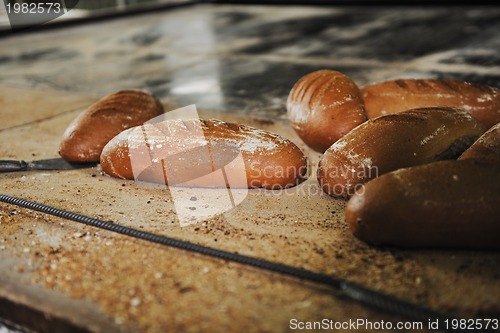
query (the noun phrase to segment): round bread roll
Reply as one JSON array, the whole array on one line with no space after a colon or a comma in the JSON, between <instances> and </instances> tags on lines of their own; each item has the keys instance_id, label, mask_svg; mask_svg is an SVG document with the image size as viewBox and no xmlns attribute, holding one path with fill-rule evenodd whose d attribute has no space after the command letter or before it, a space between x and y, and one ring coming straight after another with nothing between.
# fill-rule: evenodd
<instances>
[{"instance_id":1,"label":"round bread roll","mask_svg":"<svg viewBox=\"0 0 500 333\"><path fill-rule=\"evenodd\" d=\"M483 125L468 113L462 110L453 108L421 108L371 119L355 128L329 148L320 159L318 170L318 180L324 191L329 194L336 197L350 197L356 189L369 180L388 172L401 168L447 159L455 159L477 139L485 130Z\"/></svg>"},{"instance_id":2,"label":"round bread roll","mask_svg":"<svg viewBox=\"0 0 500 333\"><path fill-rule=\"evenodd\" d=\"M196 187L262 188L279 189L296 185L306 177L307 169L307 160L303 153L293 142L277 134L247 126L215 120L168 120L154 124L147 123L124 131L110 141L104 148L100 161L103 171L116 178L131 179L168 185Z\"/></svg>"},{"instance_id":3,"label":"round bread roll","mask_svg":"<svg viewBox=\"0 0 500 333\"><path fill-rule=\"evenodd\" d=\"M407 247L419 247L487 249L500 249L500 175L497 165L471 160L443 161L393 171L368 182L348 201L346 209L346 221L353 234L358 238L371 244Z\"/></svg>"},{"instance_id":4,"label":"round bread roll","mask_svg":"<svg viewBox=\"0 0 500 333\"><path fill-rule=\"evenodd\" d=\"M359 89L355 83L347 76L339 72L331 70L321 70L309 74L303 77L294 85L287 99L287 113L292 127L303 141L314 150L322 153L335 142L355 127L367 120Z\"/></svg>"},{"instance_id":5,"label":"round bread roll","mask_svg":"<svg viewBox=\"0 0 500 333\"><path fill-rule=\"evenodd\" d=\"M361 89L362 96L368 118L374 118L380 116L399 112L414 108L446 106L460 108L468 112L489 128L500 121L500 89L483 84L452 80L426 79L399 79L374 84L366 86Z\"/></svg>"},{"instance_id":6,"label":"round bread roll","mask_svg":"<svg viewBox=\"0 0 500 333\"><path fill-rule=\"evenodd\" d=\"M483 160L497 163L497 165L500 165L500 122L487 131L466 150L459 158L459 160L468 159L479 159Z\"/></svg>"},{"instance_id":7,"label":"round bread roll","mask_svg":"<svg viewBox=\"0 0 500 333\"><path fill-rule=\"evenodd\" d=\"M64 133L59 149L59 153L61 157L68 161L75 162L98 162L103 148L109 140L121 132L126 129L143 123L163 113L164 111L163 106L157 98L149 93L139 90L125 90L110 94L90 106L82 112L73 120Z\"/></svg>"}]
</instances>

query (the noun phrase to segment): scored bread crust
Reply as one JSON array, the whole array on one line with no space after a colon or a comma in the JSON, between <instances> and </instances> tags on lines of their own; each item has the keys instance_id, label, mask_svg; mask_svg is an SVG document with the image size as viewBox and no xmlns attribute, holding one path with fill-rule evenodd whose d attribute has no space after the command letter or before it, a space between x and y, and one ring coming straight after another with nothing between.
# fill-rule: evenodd
<instances>
[{"instance_id":1,"label":"scored bread crust","mask_svg":"<svg viewBox=\"0 0 500 333\"><path fill-rule=\"evenodd\" d=\"M325 192L333 196L342 197L350 197L357 188L369 180L388 172L401 168L427 163L439 160L456 158L476 140L485 130L484 126L467 112L454 108L421 108L371 119L355 128L329 148L320 159L318 170L318 181Z\"/></svg>"},{"instance_id":2,"label":"scored bread crust","mask_svg":"<svg viewBox=\"0 0 500 333\"><path fill-rule=\"evenodd\" d=\"M349 77L339 72L331 70L320 70L309 74L299 79L290 92L287 101L287 114L292 127L303 141L310 147L316 151L323 152L336 141L358 125L367 120L359 88Z\"/></svg>"},{"instance_id":3,"label":"scored bread crust","mask_svg":"<svg viewBox=\"0 0 500 333\"><path fill-rule=\"evenodd\" d=\"M125 129L141 124L163 113L164 109L162 104L156 97L149 93L141 90L123 90L108 95L99 100L80 113L70 124L64 132L59 148L59 154L66 160L74 162L98 162L103 148L107 143L111 139Z\"/></svg>"},{"instance_id":4,"label":"scored bread crust","mask_svg":"<svg viewBox=\"0 0 500 333\"><path fill-rule=\"evenodd\" d=\"M307 159L301 150L291 141L277 134L248 126L212 119L208 120L190 119L188 120L169 120L154 124L146 124L132 128L121 133L110 141L105 147L101 156L101 167L108 175L119 178L140 180L168 185L206 187L255 188L260 187L272 189L284 188L296 185L307 176ZM220 172L224 173L225 183L220 183Z\"/></svg>"},{"instance_id":5,"label":"scored bread crust","mask_svg":"<svg viewBox=\"0 0 500 333\"><path fill-rule=\"evenodd\" d=\"M500 89L483 84L455 80L425 79L398 79L372 84L361 88L361 92L368 118L374 118L383 115L395 113L415 108L444 106L460 108L468 112L480 121L488 128L500 122Z\"/></svg>"}]
</instances>

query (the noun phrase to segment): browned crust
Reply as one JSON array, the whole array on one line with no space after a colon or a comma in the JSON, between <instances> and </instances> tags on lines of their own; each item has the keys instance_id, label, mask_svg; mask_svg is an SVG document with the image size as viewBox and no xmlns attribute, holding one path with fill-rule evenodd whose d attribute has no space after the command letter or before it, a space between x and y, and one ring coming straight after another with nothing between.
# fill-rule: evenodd
<instances>
[{"instance_id":1,"label":"browned crust","mask_svg":"<svg viewBox=\"0 0 500 333\"><path fill-rule=\"evenodd\" d=\"M365 184L349 201L346 208L346 221L353 234L360 239L373 244L409 247L443 247L489 249L500 249L500 224L497 219L500 214L500 176L497 165L471 160L465 161L442 161L414 167L402 169L383 175Z\"/></svg>"},{"instance_id":2,"label":"browned crust","mask_svg":"<svg viewBox=\"0 0 500 333\"><path fill-rule=\"evenodd\" d=\"M162 104L156 97L142 90L122 90L104 97L81 112L73 122L69 125L64 134L59 149L59 153L65 160L76 162L98 162L103 148L107 142L123 130L143 123L163 113L164 111Z\"/></svg>"},{"instance_id":3,"label":"browned crust","mask_svg":"<svg viewBox=\"0 0 500 333\"><path fill-rule=\"evenodd\" d=\"M293 142L277 134L247 126L215 120L193 120L170 120L155 124L144 125L132 128L115 137L106 145L101 156L101 166L106 173L114 177L129 179L137 179L169 185L205 187L222 187L220 182L213 178L214 172L224 172L226 182L223 186L235 188L255 188L260 187L272 189L284 188L296 185L307 176L307 161L305 155ZM135 169L132 168L131 158L133 159Z\"/></svg>"},{"instance_id":4,"label":"browned crust","mask_svg":"<svg viewBox=\"0 0 500 333\"><path fill-rule=\"evenodd\" d=\"M451 108L421 108L371 119L354 129L329 148L321 158L318 170L318 180L325 192L333 196L348 197L352 195L357 188L369 180L386 173L397 169L431 162L446 158L456 158L476 139L485 131L484 126L469 114L463 110ZM454 154L449 154L452 149Z\"/></svg>"},{"instance_id":5,"label":"browned crust","mask_svg":"<svg viewBox=\"0 0 500 333\"><path fill-rule=\"evenodd\" d=\"M328 147L355 127L367 120L359 88L350 78L339 72L331 70L320 70L302 77L291 90L287 100L287 111L291 126L308 146L319 152L324 152Z\"/></svg>"},{"instance_id":6,"label":"browned crust","mask_svg":"<svg viewBox=\"0 0 500 333\"><path fill-rule=\"evenodd\" d=\"M444 106L460 108L468 112L484 124L488 128L500 122L500 89L483 84L454 80L424 79L397 79L368 85L362 88L361 92L368 118L373 118L383 115L395 113L415 108Z\"/></svg>"},{"instance_id":7,"label":"browned crust","mask_svg":"<svg viewBox=\"0 0 500 333\"><path fill-rule=\"evenodd\" d=\"M462 154L459 158L460 160L465 159L479 159L494 162L498 165L500 165L500 122L487 131Z\"/></svg>"}]
</instances>

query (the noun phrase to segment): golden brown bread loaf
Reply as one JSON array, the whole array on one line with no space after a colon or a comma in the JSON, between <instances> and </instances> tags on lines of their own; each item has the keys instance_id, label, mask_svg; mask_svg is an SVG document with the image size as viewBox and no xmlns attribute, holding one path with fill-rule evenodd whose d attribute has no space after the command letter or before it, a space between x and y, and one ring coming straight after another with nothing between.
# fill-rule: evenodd
<instances>
[{"instance_id":1,"label":"golden brown bread loaf","mask_svg":"<svg viewBox=\"0 0 500 333\"><path fill-rule=\"evenodd\" d=\"M466 159L479 159L497 163L500 167L500 122L487 131L466 150L459 158L459 160Z\"/></svg>"},{"instance_id":2,"label":"golden brown bread loaf","mask_svg":"<svg viewBox=\"0 0 500 333\"><path fill-rule=\"evenodd\" d=\"M287 99L287 113L292 127L303 141L310 147L319 152L323 152L336 141L358 125L367 120L359 88L350 78L339 72L331 70L319 70L303 77L294 85Z\"/></svg>"},{"instance_id":3,"label":"golden brown bread loaf","mask_svg":"<svg viewBox=\"0 0 500 333\"><path fill-rule=\"evenodd\" d=\"M462 161L442 161L419 166L401 169L388 173L368 182L348 201L346 209L346 221L353 234L358 238L371 244L407 247L441 247L491 249L500 249L500 175L497 165L471 160Z\"/></svg>"},{"instance_id":4,"label":"golden brown bread loaf","mask_svg":"<svg viewBox=\"0 0 500 333\"><path fill-rule=\"evenodd\" d=\"M399 79L374 84L366 86L361 89L362 96L368 118L373 118L383 115L395 113L415 108L443 106L461 108L468 112L480 121L488 128L500 122L500 89L482 84L453 80L425 79Z\"/></svg>"},{"instance_id":5,"label":"golden brown bread loaf","mask_svg":"<svg viewBox=\"0 0 500 333\"><path fill-rule=\"evenodd\" d=\"M146 124L126 130L114 138L105 146L101 156L101 168L110 176L127 179L133 179L169 185L200 187L262 188L275 189L284 188L298 184L307 174L307 161L302 151L291 141L277 134L247 126L215 120L193 120L168 120L155 124ZM220 182L221 174L224 178L224 183Z\"/></svg>"},{"instance_id":6,"label":"golden brown bread loaf","mask_svg":"<svg viewBox=\"0 0 500 333\"><path fill-rule=\"evenodd\" d=\"M369 180L383 174L397 169L431 162L440 160L456 158L476 140L484 131L484 126L468 113L460 109L448 108L421 108L384 116L368 120L354 129L330 147L320 159L318 170L318 181L325 192L333 196L348 197L352 195L357 188Z\"/></svg>"},{"instance_id":7,"label":"golden brown bread loaf","mask_svg":"<svg viewBox=\"0 0 500 333\"><path fill-rule=\"evenodd\" d=\"M108 141L125 129L141 124L165 112L159 100L149 93L139 90L124 90L109 94L90 106L76 117L65 131L59 149L59 154L66 160L74 162L98 162L103 148Z\"/></svg>"}]
</instances>

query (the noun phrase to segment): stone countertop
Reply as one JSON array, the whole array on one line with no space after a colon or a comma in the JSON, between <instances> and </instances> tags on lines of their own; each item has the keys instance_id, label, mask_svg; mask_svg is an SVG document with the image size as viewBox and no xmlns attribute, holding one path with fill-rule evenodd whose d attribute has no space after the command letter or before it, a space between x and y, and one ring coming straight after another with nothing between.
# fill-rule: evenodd
<instances>
[{"instance_id":1,"label":"stone countertop","mask_svg":"<svg viewBox=\"0 0 500 333\"><path fill-rule=\"evenodd\" d=\"M197 5L70 27L0 37L0 159L38 159L55 157L62 132L81 110L105 94L127 88L146 89L160 97L167 110L195 103L203 116L244 123L281 134L300 145L314 167L320 155L307 148L288 125L285 115L285 100L292 86L302 75L321 68L335 69L352 77L360 85L400 77L432 77L461 79L499 86L500 9L493 7L398 7ZM290 332L290 320L315 321L325 318L337 321L362 318L375 322L401 319L361 306L318 287L238 265L154 245L5 204L0 204L0 310L31 323L39 330L110 332L219 331ZM180 239L305 268L346 279L425 306L467 317L500 317L499 293L500 255L495 251L409 250L370 247L351 236L344 222L345 201L332 199L319 190L313 173L307 181L287 192L250 191L244 202L229 212L194 225L180 227L171 201L163 192L104 176L99 167L61 172L29 172L0 174L0 185L4 193Z\"/></svg>"}]
</instances>

